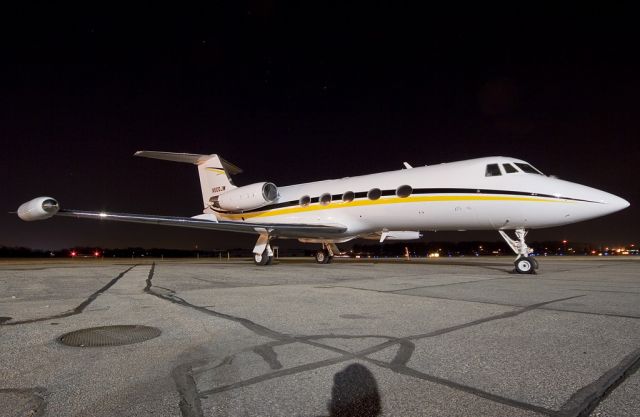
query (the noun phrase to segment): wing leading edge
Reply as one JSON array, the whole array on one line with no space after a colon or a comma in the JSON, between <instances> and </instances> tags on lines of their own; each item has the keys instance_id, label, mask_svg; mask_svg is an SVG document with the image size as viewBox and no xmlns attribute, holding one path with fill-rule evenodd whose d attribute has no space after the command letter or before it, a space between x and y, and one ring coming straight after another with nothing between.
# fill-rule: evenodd
<instances>
[{"instance_id":1,"label":"wing leading edge","mask_svg":"<svg viewBox=\"0 0 640 417\"><path fill-rule=\"evenodd\" d=\"M60 210L54 215L57 216L136 223L161 225L233 232L252 234L261 234L265 232L274 237L290 237L294 238L303 237L308 238L315 237L320 238L334 236L344 232L348 229L342 225L300 224L265 223L221 221L195 217L182 217L118 213L111 213L76 210Z\"/></svg>"}]
</instances>

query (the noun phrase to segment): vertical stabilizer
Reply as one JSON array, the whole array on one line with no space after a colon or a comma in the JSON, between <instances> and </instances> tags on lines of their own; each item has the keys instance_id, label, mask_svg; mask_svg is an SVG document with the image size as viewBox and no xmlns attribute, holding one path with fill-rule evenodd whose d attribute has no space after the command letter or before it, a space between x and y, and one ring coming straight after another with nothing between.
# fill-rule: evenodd
<instances>
[{"instance_id":1,"label":"vertical stabilizer","mask_svg":"<svg viewBox=\"0 0 640 417\"><path fill-rule=\"evenodd\" d=\"M177 153L150 151L137 151L135 156L186 163L191 163L197 165L201 187L203 202L204 212L211 212L210 205L211 207L212 198L237 187L230 180L230 175L236 174L242 172L241 169L223 159L215 154L208 155Z\"/></svg>"},{"instance_id":2,"label":"vertical stabilizer","mask_svg":"<svg viewBox=\"0 0 640 417\"><path fill-rule=\"evenodd\" d=\"M212 198L237 187L231 182L230 173L227 167L230 165L220 157L214 154L204 161L198 164L198 170L200 181L205 211L209 208L212 202Z\"/></svg>"}]
</instances>

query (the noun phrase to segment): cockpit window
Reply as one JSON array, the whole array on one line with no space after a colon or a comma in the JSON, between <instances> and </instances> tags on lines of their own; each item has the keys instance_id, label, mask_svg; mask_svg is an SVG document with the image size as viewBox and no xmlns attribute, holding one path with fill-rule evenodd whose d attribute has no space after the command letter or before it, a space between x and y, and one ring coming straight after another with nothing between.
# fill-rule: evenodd
<instances>
[{"instance_id":1,"label":"cockpit window","mask_svg":"<svg viewBox=\"0 0 640 417\"><path fill-rule=\"evenodd\" d=\"M504 163L503 166L504 169L506 173L514 173L518 172L516 168L512 165L508 163Z\"/></svg>"},{"instance_id":2,"label":"cockpit window","mask_svg":"<svg viewBox=\"0 0 640 417\"><path fill-rule=\"evenodd\" d=\"M543 175L542 173L530 165L525 163L515 163L522 171L526 173Z\"/></svg>"},{"instance_id":3,"label":"cockpit window","mask_svg":"<svg viewBox=\"0 0 640 417\"><path fill-rule=\"evenodd\" d=\"M485 177L498 176L502 175L499 167L498 164L488 164L486 167Z\"/></svg>"}]
</instances>

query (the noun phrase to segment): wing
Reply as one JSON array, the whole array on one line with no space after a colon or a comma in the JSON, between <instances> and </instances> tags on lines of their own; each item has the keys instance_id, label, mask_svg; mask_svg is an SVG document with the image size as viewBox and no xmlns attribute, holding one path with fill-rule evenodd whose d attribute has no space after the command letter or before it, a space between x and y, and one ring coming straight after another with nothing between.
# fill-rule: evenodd
<instances>
[{"instance_id":1,"label":"wing","mask_svg":"<svg viewBox=\"0 0 640 417\"><path fill-rule=\"evenodd\" d=\"M259 234L267 232L273 237L293 237L318 238L333 237L348 230L345 226L336 224L329 225L317 224L258 223L248 222L218 221L211 215L202 215L194 217L181 217L118 213L111 213L74 210L60 210L54 215L57 216L136 223L151 224L233 232L253 234Z\"/></svg>"}]
</instances>

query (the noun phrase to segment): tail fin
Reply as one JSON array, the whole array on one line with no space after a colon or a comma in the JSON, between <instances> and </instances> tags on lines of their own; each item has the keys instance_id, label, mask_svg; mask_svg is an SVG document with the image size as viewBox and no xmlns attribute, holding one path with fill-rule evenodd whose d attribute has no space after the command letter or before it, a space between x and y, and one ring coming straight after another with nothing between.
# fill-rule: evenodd
<instances>
[{"instance_id":1,"label":"tail fin","mask_svg":"<svg viewBox=\"0 0 640 417\"><path fill-rule=\"evenodd\" d=\"M230 175L241 173L241 169L223 159L215 154L207 155L150 151L137 151L135 156L185 163L191 163L197 165L200 180L204 209L205 213L210 207L212 198L222 193L231 189L237 188L230 179Z\"/></svg>"}]
</instances>

